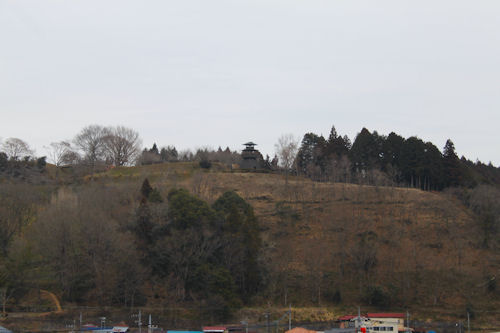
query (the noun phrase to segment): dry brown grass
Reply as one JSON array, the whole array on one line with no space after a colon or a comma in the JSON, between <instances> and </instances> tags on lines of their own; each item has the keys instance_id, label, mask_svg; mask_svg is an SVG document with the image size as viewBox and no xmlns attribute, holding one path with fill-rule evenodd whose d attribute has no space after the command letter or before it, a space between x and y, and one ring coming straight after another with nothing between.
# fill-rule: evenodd
<instances>
[{"instance_id":1,"label":"dry brown grass","mask_svg":"<svg viewBox=\"0 0 500 333\"><path fill-rule=\"evenodd\" d=\"M207 171L192 164L173 163L135 168L113 170L101 176L109 180L124 179L137 182L146 177L165 195L171 188L184 187L208 202L213 202L225 191L234 190L253 206L260 222L265 248L265 260L276 270L295 272L311 290L309 301L315 303L313 274L338 270L341 264L347 265L348 280L338 284L345 289L343 300L358 299L361 291L358 287L359 267L355 266L357 253L362 237L372 237L370 245L376 253L376 266L366 278L369 284L392 285L406 292L405 297L411 298L413 303L427 306L465 308L465 304L475 297L485 294L483 288L470 288L470 284L482 284L485 275L499 269L492 263L499 262L499 255L480 248L480 232L470 212L454 198L441 193L426 192L414 189L335 183L319 183L300 177L291 177L287 185L283 176L278 174L232 171L221 166ZM461 282L462 277L468 277L468 282Z\"/></svg>"}]
</instances>

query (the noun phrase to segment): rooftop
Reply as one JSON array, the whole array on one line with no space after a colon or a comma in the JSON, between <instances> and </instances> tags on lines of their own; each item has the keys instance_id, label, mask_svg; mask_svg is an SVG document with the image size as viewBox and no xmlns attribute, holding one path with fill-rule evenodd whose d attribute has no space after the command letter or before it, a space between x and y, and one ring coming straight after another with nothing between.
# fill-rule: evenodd
<instances>
[{"instance_id":1,"label":"rooftop","mask_svg":"<svg viewBox=\"0 0 500 333\"><path fill-rule=\"evenodd\" d=\"M405 314L403 313L366 313L368 314L364 314L360 315L363 317L370 318L405 318ZM357 317L357 315L345 315L343 316L338 318L339 321L347 321L353 319Z\"/></svg>"},{"instance_id":2,"label":"rooftop","mask_svg":"<svg viewBox=\"0 0 500 333\"><path fill-rule=\"evenodd\" d=\"M203 326L203 331L206 332L222 332L226 330L226 327L224 326L205 326L204 328Z\"/></svg>"},{"instance_id":3,"label":"rooftop","mask_svg":"<svg viewBox=\"0 0 500 333\"><path fill-rule=\"evenodd\" d=\"M403 313L367 313L367 315L366 316L370 318L405 318L405 314Z\"/></svg>"}]
</instances>

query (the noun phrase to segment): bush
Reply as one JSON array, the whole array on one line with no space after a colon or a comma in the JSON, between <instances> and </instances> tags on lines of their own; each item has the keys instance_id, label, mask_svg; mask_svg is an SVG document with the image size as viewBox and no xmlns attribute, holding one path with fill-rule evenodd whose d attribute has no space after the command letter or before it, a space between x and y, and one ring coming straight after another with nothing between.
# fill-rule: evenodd
<instances>
[{"instance_id":1,"label":"bush","mask_svg":"<svg viewBox=\"0 0 500 333\"><path fill-rule=\"evenodd\" d=\"M391 301L390 297L387 292L386 292L379 286L370 286L364 291L363 300L363 301L369 303L367 304L379 307L389 307L391 303Z\"/></svg>"},{"instance_id":2,"label":"bush","mask_svg":"<svg viewBox=\"0 0 500 333\"><path fill-rule=\"evenodd\" d=\"M341 293L339 289L335 289L335 290L327 294L327 297L335 304L339 304L342 302L342 298Z\"/></svg>"},{"instance_id":3,"label":"bush","mask_svg":"<svg viewBox=\"0 0 500 333\"><path fill-rule=\"evenodd\" d=\"M497 289L497 284L495 276L491 276L487 278L489 279L488 280L487 287L488 292L492 293L496 291Z\"/></svg>"},{"instance_id":4,"label":"bush","mask_svg":"<svg viewBox=\"0 0 500 333\"><path fill-rule=\"evenodd\" d=\"M37 168L41 170L45 169L46 165L46 157L44 156L39 158L36 161Z\"/></svg>"},{"instance_id":5,"label":"bush","mask_svg":"<svg viewBox=\"0 0 500 333\"><path fill-rule=\"evenodd\" d=\"M152 203L162 203L163 201L163 199L159 191L155 188L149 193L148 200Z\"/></svg>"},{"instance_id":6,"label":"bush","mask_svg":"<svg viewBox=\"0 0 500 333\"><path fill-rule=\"evenodd\" d=\"M205 159L199 162L199 166L202 168L206 169L210 169L212 165L211 162Z\"/></svg>"},{"instance_id":7,"label":"bush","mask_svg":"<svg viewBox=\"0 0 500 333\"><path fill-rule=\"evenodd\" d=\"M8 165L8 157L4 152L0 152L0 169L3 169L7 167Z\"/></svg>"}]
</instances>

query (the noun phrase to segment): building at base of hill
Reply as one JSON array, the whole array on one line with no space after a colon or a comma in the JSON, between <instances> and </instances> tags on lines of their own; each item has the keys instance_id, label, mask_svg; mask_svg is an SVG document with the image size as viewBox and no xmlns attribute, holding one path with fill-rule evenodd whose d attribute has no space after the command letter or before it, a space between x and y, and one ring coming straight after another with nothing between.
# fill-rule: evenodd
<instances>
[{"instance_id":1,"label":"building at base of hill","mask_svg":"<svg viewBox=\"0 0 500 333\"><path fill-rule=\"evenodd\" d=\"M393 333L414 331L412 329L404 326L405 313L368 313L365 315L359 316L349 315L338 318L341 328L352 328L359 329L364 328L365 333L393 332Z\"/></svg>"}]
</instances>

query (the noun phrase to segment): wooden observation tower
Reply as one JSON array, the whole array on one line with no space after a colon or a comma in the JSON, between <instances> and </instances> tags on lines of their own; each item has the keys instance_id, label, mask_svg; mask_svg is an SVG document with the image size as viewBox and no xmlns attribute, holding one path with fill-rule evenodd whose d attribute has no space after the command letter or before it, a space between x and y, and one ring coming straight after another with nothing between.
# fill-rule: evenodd
<instances>
[{"instance_id":1,"label":"wooden observation tower","mask_svg":"<svg viewBox=\"0 0 500 333\"><path fill-rule=\"evenodd\" d=\"M245 147L245 149L243 149L241 154L242 158L242 162L241 167L243 169L259 169L263 166L262 165L263 158L261 154L255 147L257 144L252 142L248 142L242 145L246 146Z\"/></svg>"}]
</instances>

